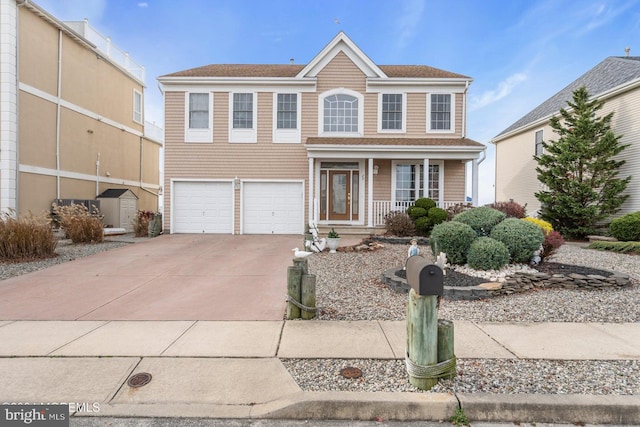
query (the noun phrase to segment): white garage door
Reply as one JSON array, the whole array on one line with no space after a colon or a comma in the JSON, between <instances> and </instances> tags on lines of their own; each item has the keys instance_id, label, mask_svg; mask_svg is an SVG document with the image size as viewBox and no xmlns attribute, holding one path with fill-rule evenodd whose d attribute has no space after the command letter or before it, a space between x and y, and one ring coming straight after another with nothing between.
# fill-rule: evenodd
<instances>
[{"instance_id":1,"label":"white garage door","mask_svg":"<svg viewBox=\"0 0 640 427\"><path fill-rule=\"evenodd\" d=\"M302 183L298 182L244 182L243 187L242 201L243 219L243 234L302 234L304 226L303 221L304 209L303 190Z\"/></svg>"},{"instance_id":2,"label":"white garage door","mask_svg":"<svg viewBox=\"0 0 640 427\"><path fill-rule=\"evenodd\" d=\"M231 182L191 182L175 181L173 191L173 233L216 233L233 234L233 188Z\"/></svg>"}]
</instances>

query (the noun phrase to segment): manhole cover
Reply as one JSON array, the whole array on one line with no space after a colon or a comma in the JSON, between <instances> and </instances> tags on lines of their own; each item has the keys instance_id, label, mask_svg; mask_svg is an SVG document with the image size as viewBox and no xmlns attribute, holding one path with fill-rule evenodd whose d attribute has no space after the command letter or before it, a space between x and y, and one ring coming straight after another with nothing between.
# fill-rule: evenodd
<instances>
[{"instance_id":1,"label":"manhole cover","mask_svg":"<svg viewBox=\"0 0 640 427\"><path fill-rule=\"evenodd\" d=\"M340 373L343 377L348 378L358 378L362 376L362 370L356 367L347 367L340 370Z\"/></svg>"},{"instance_id":2,"label":"manhole cover","mask_svg":"<svg viewBox=\"0 0 640 427\"><path fill-rule=\"evenodd\" d=\"M130 387L135 388L141 387L147 384L151 381L152 377L152 375L148 373L138 373L133 375L128 379L127 383Z\"/></svg>"}]
</instances>

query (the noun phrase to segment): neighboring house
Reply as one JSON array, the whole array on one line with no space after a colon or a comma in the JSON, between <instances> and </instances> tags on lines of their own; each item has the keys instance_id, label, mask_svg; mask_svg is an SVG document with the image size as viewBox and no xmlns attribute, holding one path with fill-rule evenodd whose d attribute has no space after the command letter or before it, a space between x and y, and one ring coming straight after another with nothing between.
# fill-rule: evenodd
<instances>
[{"instance_id":1,"label":"neighboring house","mask_svg":"<svg viewBox=\"0 0 640 427\"><path fill-rule=\"evenodd\" d=\"M542 141L558 140L558 136L549 125L549 119L558 114L561 108L568 108L567 102L572 100L573 92L584 85L591 96L606 101L603 108L599 113L600 117L613 111L612 128L615 134L623 136L622 142L631 145L618 156L627 162L619 171L619 177L634 176L626 191L630 196L618 214L640 211L640 165L640 57L626 57L609 57L537 107L496 136L490 141L496 145L496 158L495 201L506 201L511 199L522 204L527 203L527 212L533 216L540 210L540 203L535 197L535 193L542 189L542 185L537 179L535 155L542 153Z\"/></svg>"},{"instance_id":2,"label":"neighboring house","mask_svg":"<svg viewBox=\"0 0 640 427\"><path fill-rule=\"evenodd\" d=\"M158 204L160 153L162 145L162 131L144 121L144 69L93 29L86 21L63 23L31 1L17 0L0 0L0 20L2 24L0 90L0 211L7 212L14 210L19 213L48 211L54 199L93 199L108 188L127 188L137 195L139 208L156 211Z\"/></svg>"},{"instance_id":3,"label":"neighboring house","mask_svg":"<svg viewBox=\"0 0 640 427\"><path fill-rule=\"evenodd\" d=\"M466 137L467 90L472 78L426 66L376 65L344 33L340 33L306 65L236 65L214 64L162 76L158 79L164 91L165 107L164 228L176 233L302 234L306 223L313 221L322 226L339 226L361 231L373 231L384 224L384 215L393 210L403 210L418 197L431 197L442 207L465 202L466 165L471 163L473 201L477 201L478 164L484 159L485 146Z\"/></svg>"}]
</instances>

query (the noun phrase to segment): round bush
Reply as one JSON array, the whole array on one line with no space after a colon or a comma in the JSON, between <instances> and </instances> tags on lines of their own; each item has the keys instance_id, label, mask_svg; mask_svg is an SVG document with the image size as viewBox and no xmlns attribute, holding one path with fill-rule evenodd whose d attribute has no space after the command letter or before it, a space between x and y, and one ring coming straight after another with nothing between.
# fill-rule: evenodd
<instances>
[{"instance_id":1,"label":"round bush","mask_svg":"<svg viewBox=\"0 0 640 427\"><path fill-rule=\"evenodd\" d=\"M448 215L446 210L436 207L432 207L434 208L429 209L427 213L427 217L430 219L432 224L434 225L439 224L443 222L447 219Z\"/></svg>"},{"instance_id":2,"label":"round bush","mask_svg":"<svg viewBox=\"0 0 640 427\"><path fill-rule=\"evenodd\" d=\"M552 224L544 220L536 218L530 217L524 217L526 218L522 218L522 219L530 222L535 224L541 228L544 234L546 234L554 230Z\"/></svg>"},{"instance_id":3,"label":"round bush","mask_svg":"<svg viewBox=\"0 0 640 427\"><path fill-rule=\"evenodd\" d=\"M437 255L440 251L446 253L448 261L454 264L465 264L467 252L473 241L477 236L475 231L469 225L459 222L444 222L435 226L431 233L430 242L433 253Z\"/></svg>"},{"instance_id":4,"label":"round bush","mask_svg":"<svg viewBox=\"0 0 640 427\"><path fill-rule=\"evenodd\" d=\"M427 210L423 208L416 206L411 206L407 208L406 213L414 220L418 218L423 217L427 215Z\"/></svg>"},{"instance_id":5,"label":"round bush","mask_svg":"<svg viewBox=\"0 0 640 427\"><path fill-rule=\"evenodd\" d=\"M640 211L635 213L627 214L613 220L610 225L610 232L612 236L621 241L640 241Z\"/></svg>"},{"instance_id":6,"label":"round bush","mask_svg":"<svg viewBox=\"0 0 640 427\"><path fill-rule=\"evenodd\" d=\"M479 207L468 210L457 215L453 219L453 221L464 223L468 225L475 230L478 236L489 236L494 227L506 218L506 214L490 207L482 206L484 207Z\"/></svg>"},{"instance_id":7,"label":"round bush","mask_svg":"<svg viewBox=\"0 0 640 427\"><path fill-rule=\"evenodd\" d=\"M426 235L432 227L433 225L431 221L431 219L426 216L421 216L423 217L416 218L414 221L416 229L420 234Z\"/></svg>"},{"instance_id":8,"label":"round bush","mask_svg":"<svg viewBox=\"0 0 640 427\"><path fill-rule=\"evenodd\" d=\"M512 261L516 263L527 263L531 260L533 253L539 249L544 240L544 235L540 227L530 222L514 218L508 218L503 221L494 227L491 233L490 237L505 244L509 251Z\"/></svg>"},{"instance_id":9,"label":"round bush","mask_svg":"<svg viewBox=\"0 0 640 427\"><path fill-rule=\"evenodd\" d=\"M473 241L467 254L467 262L470 267L477 270L497 270L508 264L510 256L509 251L505 244L489 237L479 237Z\"/></svg>"},{"instance_id":10,"label":"round bush","mask_svg":"<svg viewBox=\"0 0 640 427\"><path fill-rule=\"evenodd\" d=\"M432 208L436 207L436 203L434 200L427 198L420 198L415 201L414 205L418 207L420 207L426 210L427 211Z\"/></svg>"}]
</instances>

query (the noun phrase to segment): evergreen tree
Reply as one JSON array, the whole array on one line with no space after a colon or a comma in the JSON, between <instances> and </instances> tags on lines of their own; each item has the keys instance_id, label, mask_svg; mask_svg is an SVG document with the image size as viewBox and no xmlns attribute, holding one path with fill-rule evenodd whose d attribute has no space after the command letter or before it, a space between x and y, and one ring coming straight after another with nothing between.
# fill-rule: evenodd
<instances>
[{"instance_id":1,"label":"evergreen tree","mask_svg":"<svg viewBox=\"0 0 640 427\"><path fill-rule=\"evenodd\" d=\"M552 223L554 229L569 237L580 238L594 233L596 224L619 210L629 196L622 194L631 180L630 176L623 179L617 178L619 169L626 161L613 159L629 145L620 143L622 136L616 136L611 129L612 112L602 117L597 117L596 113L603 107L605 101L597 100L589 101L590 95L584 86L573 92L573 102L568 102L569 110L561 109L560 116L555 116L550 119L550 126L559 137L557 140L543 141L544 153L533 158L537 161L538 179L546 188L535 195L542 205L540 217Z\"/></svg>"}]
</instances>

